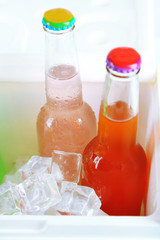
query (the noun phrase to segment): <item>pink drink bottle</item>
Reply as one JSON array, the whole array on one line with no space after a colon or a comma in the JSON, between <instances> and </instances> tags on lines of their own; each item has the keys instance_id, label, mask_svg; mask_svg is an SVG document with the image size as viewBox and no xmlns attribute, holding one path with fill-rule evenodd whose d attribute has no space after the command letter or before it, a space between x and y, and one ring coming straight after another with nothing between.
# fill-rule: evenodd
<instances>
[{"instance_id":1,"label":"pink drink bottle","mask_svg":"<svg viewBox=\"0 0 160 240\"><path fill-rule=\"evenodd\" d=\"M75 18L71 12L65 9L60 8L54 9L45 12L43 20L43 25L46 37L45 77L46 95L46 104L41 109L37 119L37 128L39 148L39 152L41 156L51 156L53 150L61 150L70 152L83 153L85 147L88 143L96 134L96 120L95 115L90 106L85 102L83 102L82 93L82 86L79 73L77 57L74 39Z\"/></svg>"}]
</instances>

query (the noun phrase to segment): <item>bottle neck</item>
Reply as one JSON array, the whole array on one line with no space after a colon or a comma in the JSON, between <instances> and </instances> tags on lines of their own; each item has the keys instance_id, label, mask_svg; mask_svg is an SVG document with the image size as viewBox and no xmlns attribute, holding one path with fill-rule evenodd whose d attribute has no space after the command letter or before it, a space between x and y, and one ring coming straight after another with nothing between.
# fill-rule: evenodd
<instances>
[{"instance_id":1,"label":"bottle neck","mask_svg":"<svg viewBox=\"0 0 160 240\"><path fill-rule=\"evenodd\" d=\"M114 75L109 71L106 76L105 86L105 90L104 92L99 115L99 122L98 135L101 141L111 147L123 147L127 148L130 147L136 143L137 126L138 118L139 94L139 86L138 77L137 73L123 77L123 75L119 76L120 75Z\"/></svg>"},{"instance_id":2,"label":"bottle neck","mask_svg":"<svg viewBox=\"0 0 160 240\"><path fill-rule=\"evenodd\" d=\"M46 54L45 59L45 74L46 94L47 102L54 107L67 107L71 106L72 107L77 106L82 104L82 89L81 82L79 74L79 69L78 64L77 53L74 38L74 27L66 31L55 32L53 31L45 31Z\"/></svg>"},{"instance_id":3,"label":"bottle neck","mask_svg":"<svg viewBox=\"0 0 160 240\"><path fill-rule=\"evenodd\" d=\"M76 47L74 37L74 25L71 29L59 31L52 31L45 29L45 71L48 72L52 67L62 65L69 65L74 67L76 72L78 73L79 71L77 55ZM62 76L60 77L63 77L63 73Z\"/></svg>"}]
</instances>

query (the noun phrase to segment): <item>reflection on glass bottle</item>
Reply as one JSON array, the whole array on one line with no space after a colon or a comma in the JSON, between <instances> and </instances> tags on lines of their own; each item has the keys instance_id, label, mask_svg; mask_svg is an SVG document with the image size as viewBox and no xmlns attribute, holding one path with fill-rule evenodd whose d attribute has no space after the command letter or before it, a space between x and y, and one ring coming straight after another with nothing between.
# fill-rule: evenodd
<instances>
[{"instance_id":1,"label":"reflection on glass bottle","mask_svg":"<svg viewBox=\"0 0 160 240\"><path fill-rule=\"evenodd\" d=\"M83 153L83 151L88 142L96 135L96 121L95 114L87 103L82 100L82 89L79 71L76 51L74 37L75 18L71 12L65 9L58 8L47 11L44 15L43 22L46 38L46 55L45 59L46 67L45 75L46 91L46 96L47 100L46 104L42 107L37 120L37 127L40 156L51 156L54 149L72 152Z\"/></svg>"},{"instance_id":2,"label":"reflection on glass bottle","mask_svg":"<svg viewBox=\"0 0 160 240\"><path fill-rule=\"evenodd\" d=\"M105 90L99 113L98 135L89 143L85 149L83 157L82 176L82 184L93 187L100 198L102 202L102 210L103 210L110 215L140 215L141 206L146 194L146 188L147 182L146 178L147 170L147 161L145 153L141 145L136 143L137 126L138 118L139 94L139 89L138 74L140 69L141 59L139 54L134 49L125 47L112 49L108 54L106 67L107 71L105 86Z\"/></svg>"}]
</instances>

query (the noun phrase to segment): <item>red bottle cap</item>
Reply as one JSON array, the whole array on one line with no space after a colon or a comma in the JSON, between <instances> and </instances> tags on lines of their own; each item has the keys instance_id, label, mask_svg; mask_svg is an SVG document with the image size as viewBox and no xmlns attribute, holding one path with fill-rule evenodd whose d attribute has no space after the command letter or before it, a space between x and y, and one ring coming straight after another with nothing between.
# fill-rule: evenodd
<instances>
[{"instance_id":1,"label":"red bottle cap","mask_svg":"<svg viewBox=\"0 0 160 240\"><path fill-rule=\"evenodd\" d=\"M122 73L128 73L133 72L140 69L141 63L141 58L138 52L132 48L128 47L118 47L113 49L109 52L109 53L107 57L106 62L108 68L113 70L114 71Z\"/></svg>"}]
</instances>

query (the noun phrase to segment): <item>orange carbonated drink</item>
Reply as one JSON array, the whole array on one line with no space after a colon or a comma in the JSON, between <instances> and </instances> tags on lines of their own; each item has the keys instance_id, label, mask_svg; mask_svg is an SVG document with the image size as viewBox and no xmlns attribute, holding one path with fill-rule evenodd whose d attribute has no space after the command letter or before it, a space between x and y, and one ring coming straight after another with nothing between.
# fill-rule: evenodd
<instances>
[{"instance_id":1,"label":"orange carbonated drink","mask_svg":"<svg viewBox=\"0 0 160 240\"><path fill-rule=\"evenodd\" d=\"M147 178L147 162L146 155L141 145L136 142L138 115L138 105L139 101L138 94L139 90L138 77L138 73L140 69L140 56L134 49L130 48L121 47L111 50L107 57L107 72L104 94L99 114L98 134L86 147L83 154L82 177L82 184L94 188L102 203L102 210L111 215L140 215L141 208L146 196Z\"/></svg>"},{"instance_id":2,"label":"orange carbonated drink","mask_svg":"<svg viewBox=\"0 0 160 240\"><path fill-rule=\"evenodd\" d=\"M45 60L46 68L45 74L46 94L46 104L41 109L37 119L37 127L39 150L41 156L52 156L53 150L60 150L70 152L83 153L84 149L87 144L96 134L96 120L94 112L88 104L83 101L82 92L82 87L78 65L74 36L75 19L72 13L65 9L57 8L59 9L53 9L44 13L43 24L46 36L46 56Z\"/></svg>"},{"instance_id":3,"label":"orange carbonated drink","mask_svg":"<svg viewBox=\"0 0 160 240\"><path fill-rule=\"evenodd\" d=\"M105 117L103 113L103 109L100 110L99 117L99 135L100 135L103 142L107 142L110 146L113 146L117 148L123 147L127 149L129 146L133 146L135 144L136 140L137 126L138 118L138 114L134 115L132 109L129 109L127 103L126 103L122 101L117 101L117 102L106 108L106 113L107 117ZM107 138L109 134L110 138Z\"/></svg>"}]
</instances>

